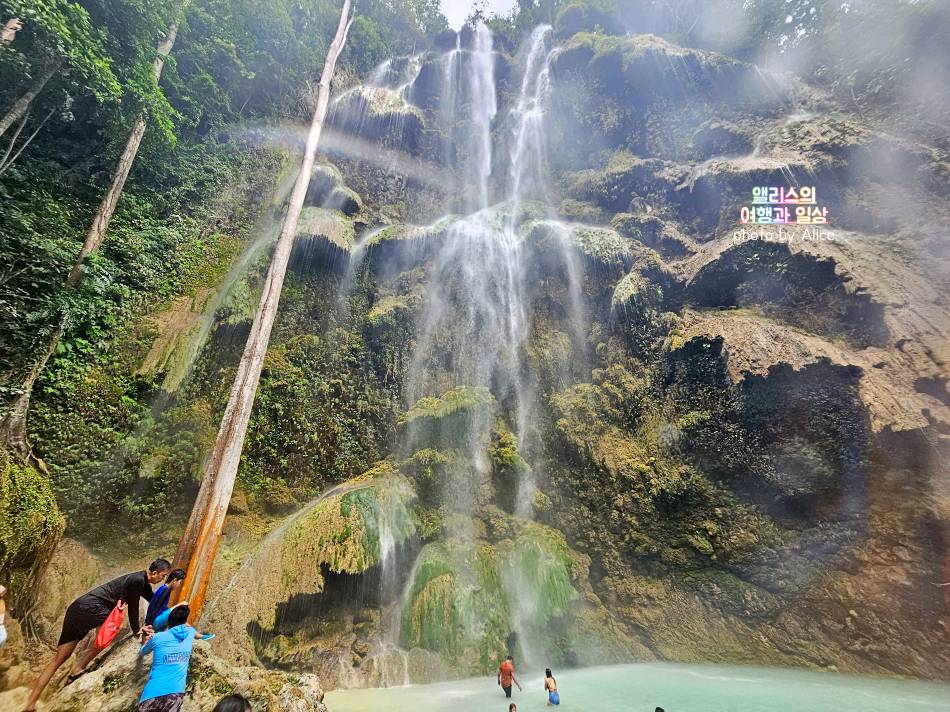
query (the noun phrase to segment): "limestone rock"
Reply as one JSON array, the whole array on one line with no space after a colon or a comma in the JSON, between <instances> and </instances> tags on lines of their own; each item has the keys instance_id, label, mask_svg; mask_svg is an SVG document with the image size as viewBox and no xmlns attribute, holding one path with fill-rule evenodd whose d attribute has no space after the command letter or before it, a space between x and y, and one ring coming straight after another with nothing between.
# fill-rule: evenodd
<instances>
[{"instance_id":1,"label":"limestone rock","mask_svg":"<svg viewBox=\"0 0 950 712\"><path fill-rule=\"evenodd\" d=\"M58 640L65 611L71 602L94 586L100 579L100 564L83 544L74 539L64 538L57 545L37 584L37 591L41 592L30 610L30 618L35 632L42 641L50 646L54 646Z\"/></svg>"},{"instance_id":2,"label":"limestone rock","mask_svg":"<svg viewBox=\"0 0 950 712\"><path fill-rule=\"evenodd\" d=\"M894 251L887 240L875 236L837 230L837 241L806 240L800 227L791 240L780 243L734 241L734 233L706 246L699 254L676 268L688 279L688 289L714 299L709 305L740 306L764 305L766 312L692 312L685 315L683 336L722 336L725 340L730 371L736 379L747 373L763 373L776 363L790 363L795 369L824 357L837 364L858 366L862 371L861 396L869 409L874 430L910 430L932 426L941 433L950 433L950 399L946 389L950 348L945 335L950 324L950 311L941 297L938 284L927 276L933 266L915 264L908 256ZM780 280L786 300L793 279L789 265L802 264L809 279L820 279L824 295L838 290L840 304L853 303L842 311L841 323L862 330L845 339L841 337L844 328L802 319L810 312L791 301L789 310L769 311L769 292L751 292L747 303L716 297L728 283L730 294L750 276L734 257L753 254L762 259L757 264L767 273L783 270ZM864 323L856 319L859 310L872 309L875 316L868 316ZM828 306L825 319L834 313ZM824 336L814 333L826 329Z\"/></svg>"},{"instance_id":3,"label":"limestone rock","mask_svg":"<svg viewBox=\"0 0 950 712\"><path fill-rule=\"evenodd\" d=\"M304 673L289 675L283 672L231 665L215 654L213 643L196 641L190 663L187 693L182 712L209 712L221 697L236 692L250 699L254 712L326 712L321 685L315 675ZM40 708L45 712L78 712L92 710L103 712L125 712L135 708L148 674L149 660L138 657L138 643L127 639L110 649L95 668L75 682L54 692ZM23 688L0 695L0 711L12 710L26 698Z\"/></svg>"}]
</instances>

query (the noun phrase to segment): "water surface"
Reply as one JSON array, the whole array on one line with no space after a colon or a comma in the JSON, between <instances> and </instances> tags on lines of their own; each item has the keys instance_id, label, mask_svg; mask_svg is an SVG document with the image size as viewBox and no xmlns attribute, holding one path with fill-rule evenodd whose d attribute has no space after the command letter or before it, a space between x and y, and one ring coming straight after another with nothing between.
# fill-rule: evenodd
<instances>
[{"instance_id":1,"label":"water surface","mask_svg":"<svg viewBox=\"0 0 950 712\"><path fill-rule=\"evenodd\" d=\"M582 669L556 672L562 700L559 710L593 712L652 712L658 705L668 712L773 712L778 709L800 712L896 712L950 711L950 684L866 677L788 669L651 663ZM327 693L325 703L331 712L508 712L508 702L492 676L445 683L385 689L343 690ZM520 694L515 688L513 699L520 712L548 710L540 673L524 673L519 679L526 690Z\"/></svg>"}]
</instances>

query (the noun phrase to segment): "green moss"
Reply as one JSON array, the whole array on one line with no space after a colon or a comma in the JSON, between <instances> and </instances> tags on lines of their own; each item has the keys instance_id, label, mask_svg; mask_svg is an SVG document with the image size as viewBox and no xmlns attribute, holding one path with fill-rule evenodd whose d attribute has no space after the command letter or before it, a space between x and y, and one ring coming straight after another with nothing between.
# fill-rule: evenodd
<instances>
[{"instance_id":1,"label":"green moss","mask_svg":"<svg viewBox=\"0 0 950 712\"><path fill-rule=\"evenodd\" d=\"M422 540L427 542L436 538L441 534L443 527L443 520L442 516L438 510L430 507L417 506L413 510L413 516L416 530Z\"/></svg>"},{"instance_id":2,"label":"green moss","mask_svg":"<svg viewBox=\"0 0 950 712\"><path fill-rule=\"evenodd\" d=\"M443 489L447 482L450 469L458 465L460 456L456 450L442 451L431 448L422 448L401 463L400 467L414 482L420 499L425 503L435 507L441 504Z\"/></svg>"},{"instance_id":3,"label":"green moss","mask_svg":"<svg viewBox=\"0 0 950 712\"><path fill-rule=\"evenodd\" d=\"M508 512L514 512L516 507L516 498L521 488L523 481L530 473L530 468L527 463L518 452L516 439L509 431L494 433L488 454L491 461L497 501L499 505Z\"/></svg>"},{"instance_id":4,"label":"green moss","mask_svg":"<svg viewBox=\"0 0 950 712\"><path fill-rule=\"evenodd\" d=\"M595 267L619 271L623 269L631 263L633 255L629 241L610 229L600 227L546 220L537 220L526 223L522 229L526 233L528 244L536 250L550 250L552 241L560 240L572 248L586 261Z\"/></svg>"},{"instance_id":5,"label":"green moss","mask_svg":"<svg viewBox=\"0 0 950 712\"><path fill-rule=\"evenodd\" d=\"M572 582L573 558L560 533L542 525L530 523L518 530L514 537L492 545L485 542L465 543L455 540L429 545L421 553L402 615L402 643L404 647L420 647L442 654L462 673L487 673L494 669L507 650L507 638L517 624L528 630L543 630L551 619L565 615L578 596ZM512 616L516 609L520 613L517 623Z\"/></svg>"},{"instance_id":6,"label":"green moss","mask_svg":"<svg viewBox=\"0 0 950 712\"><path fill-rule=\"evenodd\" d=\"M321 207L304 207L301 212L297 229L297 235L301 237L323 238L333 247L347 253L351 250L355 241L355 227L353 222L347 218L340 211Z\"/></svg>"},{"instance_id":7,"label":"green moss","mask_svg":"<svg viewBox=\"0 0 950 712\"><path fill-rule=\"evenodd\" d=\"M422 297L420 293L415 293L386 296L376 302L367 314L367 319L372 327L379 328L384 324L393 322L411 315L417 306L421 303Z\"/></svg>"},{"instance_id":8,"label":"green moss","mask_svg":"<svg viewBox=\"0 0 950 712\"><path fill-rule=\"evenodd\" d=\"M409 596L402 612L402 645L407 648L420 647L443 655L461 671L487 673L496 665L500 654L505 650L505 638L509 631L508 610L501 586L495 553L490 546L479 544L472 546L453 541L427 546L420 555Z\"/></svg>"},{"instance_id":9,"label":"green moss","mask_svg":"<svg viewBox=\"0 0 950 712\"><path fill-rule=\"evenodd\" d=\"M411 441L418 447L430 446L440 450L458 443L483 429L482 425L487 423L489 416L495 405L494 399L488 388L460 386L447 391L438 397L423 397L404 413L399 422L409 433Z\"/></svg>"},{"instance_id":10,"label":"green moss","mask_svg":"<svg viewBox=\"0 0 950 712\"><path fill-rule=\"evenodd\" d=\"M58 508L53 490L47 477L29 465L19 463L11 454L4 450L0 450L0 575L14 595L26 597L33 584L38 568L43 564L63 533L65 521Z\"/></svg>"},{"instance_id":11,"label":"green moss","mask_svg":"<svg viewBox=\"0 0 950 712\"><path fill-rule=\"evenodd\" d=\"M300 588L295 584L312 576L310 572L325 564L331 571L360 574L381 560L380 538L383 531L398 544L415 534L415 520L410 506L414 495L407 481L393 472L392 466L385 462L356 480L353 487L319 502L310 513L295 522L283 537L281 556L285 563L282 567L287 588ZM306 593L306 585L300 591Z\"/></svg>"},{"instance_id":12,"label":"green moss","mask_svg":"<svg viewBox=\"0 0 950 712\"><path fill-rule=\"evenodd\" d=\"M572 555L559 531L532 522L519 532L513 541L505 541L498 545L498 559L501 563L501 576L509 598L519 598L530 600L531 629L541 629L551 619L565 615L570 603L579 596L572 583Z\"/></svg>"}]
</instances>

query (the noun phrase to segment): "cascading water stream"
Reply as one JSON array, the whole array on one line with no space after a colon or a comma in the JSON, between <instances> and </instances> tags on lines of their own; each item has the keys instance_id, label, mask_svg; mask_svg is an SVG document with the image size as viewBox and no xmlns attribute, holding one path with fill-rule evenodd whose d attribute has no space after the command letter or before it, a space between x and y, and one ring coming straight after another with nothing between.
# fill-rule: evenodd
<instances>
[{"instance_id":1,"label":"cascading water stream","mask_svg":"<svg viewBox=\"0 0 950 712\"><path fill-rule=\"evenodd\" d=\"M475 130L475 163L477 172L478 208L488 207L489 191L489 181L492 171L492 151L491 124L497 112L497 94L494 76L493 38L487 27L481 23L476 27L470 84L471 88L470 102L472 110L472 120Z\"/></svg>"},{"instance_id":2,"label":"cascading water stream","mask_svg":"<svg viewBox=\"0 0 950 712\"><path fill-rule=\"evenodd\" d=\"M412 351L401 393L406 407L459 387L491 394L493 407L471 418L459 443L460 464L447 471L438 496L443 509L451 514L444 530L452 540L474 551L479 545L479 511L490 503L485 493L493 472L487 448L499 421L507 422L520 452L531 460L533 416L539 406L525 351L532 328L530 314L536 285L532 283L535 266L524 241L527 213L551 223L553 256L562 263L571 341L583 347L584 331L580 266L569 242L569 231L554 219L554 211L543 204L547 196L547 139L545 131L545 106L550 94L551 27L542 25L532 33L523 54L524 71L518 96L505 120L510 129L503 171L494 170L493 128L498 112L493 39L488 27L478 25L467 48L461 42L441 57L443 75L437 112L446 137L443 149L445 164L454 171L457 201L468 212L461 218L448 215L426 230L439 237L429 241L422 304L415 310ZM542 594L529 576L506 574L500 580L509 613L510 636L522 657L541 662L545 649L539 625ZM405 653L397 648L401 640L401 615L409 603L415 574L423 557L419 554L395 604L388 608L384 621L385 633L375 654L377 670L386 669L381 684L404 684L395 668L405 664ZM393 600L395 542L389 539L383 513L378 522L381 600ZM510 493L515 521L530 522L537 488L529 467ZM362 238L343 282L346 292L353 288L357 266L367 254L363 246L374 240L372 235ZM404 433L400 451L407 454L424 447L410 427ZM509 201L491 206L493 177L506 184ZM394 67L381 68L373 78L381 87L393 84ZM402 87L399 95L411 95L411 87Z\"/></svg>"},{"instance_id":3,"label":"cascading water stream","mask_svg":"<svg viewBox=\"0 0 950 712\"><path fill-rule=\"evenodd\" d=\"M541 25L532 32L519 99L512 113L516 120L513 136L509 174L514 201L530 197L541 199L545 197L546 149L544 126L544 105L550 90L550 75L549 71L551 55L547 48L547 39L553 29L548 25Z\"/></svg>"}]
</instances>

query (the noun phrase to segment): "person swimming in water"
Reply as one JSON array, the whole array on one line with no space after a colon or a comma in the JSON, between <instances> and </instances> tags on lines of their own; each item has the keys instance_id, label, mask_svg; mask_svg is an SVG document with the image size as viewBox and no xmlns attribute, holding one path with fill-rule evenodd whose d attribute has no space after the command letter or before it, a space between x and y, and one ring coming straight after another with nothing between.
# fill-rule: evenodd
<instances>
[{"instance_id":1,"label":"person swimming in water","mask_svg":"<svg viewBox=\"0 0 950 712\"><path fill-rule=\"evenodd\" d=\"M560 703L559 693L558 693L556 680L553 675L551 669L547 668L545 672L544 688L548 696L547 706L558 706Z\"/></svg>"}]
</instances>

